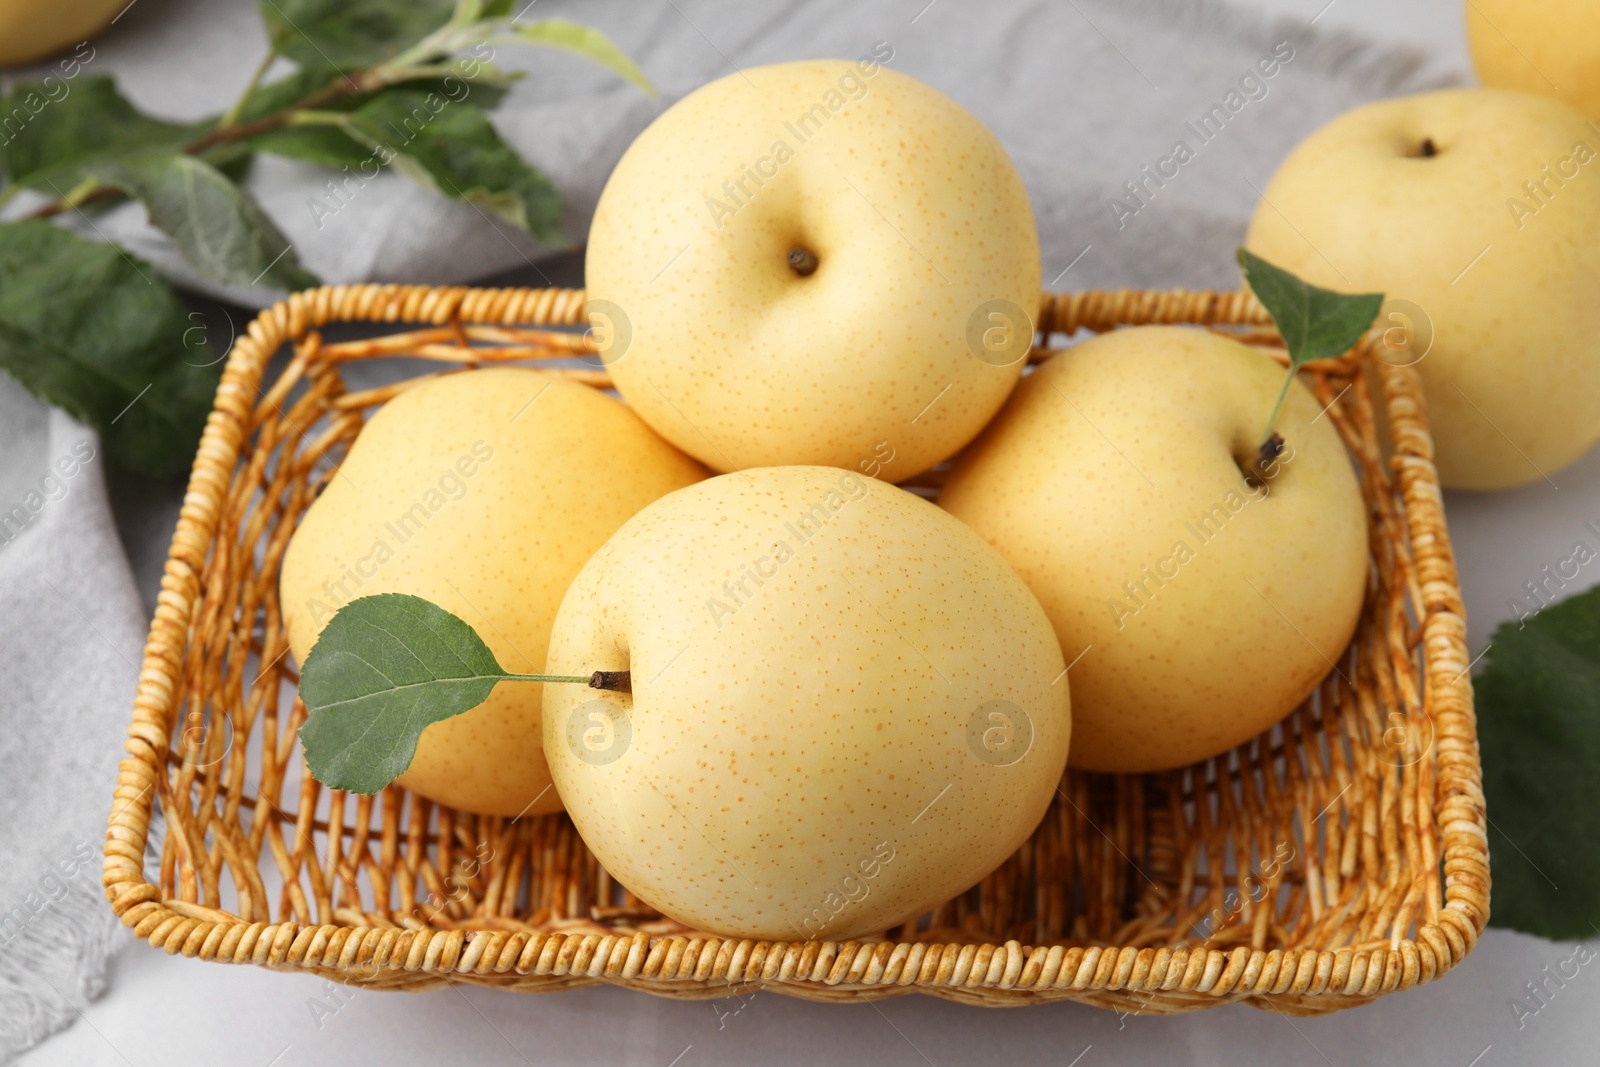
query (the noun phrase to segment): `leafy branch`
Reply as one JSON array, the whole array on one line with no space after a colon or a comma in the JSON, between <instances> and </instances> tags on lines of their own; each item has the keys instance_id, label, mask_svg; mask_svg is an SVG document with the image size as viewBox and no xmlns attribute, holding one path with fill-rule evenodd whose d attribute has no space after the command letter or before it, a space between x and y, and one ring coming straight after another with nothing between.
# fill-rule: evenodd
<instances>
[{"instance_id":1,"label":"leafy branch","mask_svg":"<svg viewBox=\"0 0 1600 1067\"><path fill-rule=\"evenodd\" d=\"M464 83L481 78L497 89L509 83L509 76L488 64L473 60L453 62L454 55L470 47L500 43L544 45L592 58L650 93L654 91L637 67L600 32L557 18L525 26L514 25L509 18L495 17L466 22L482 4L460 3L449 23L400 55L366 69L324 71L329 82L317 91L250 121L240 121L257 95L260 78L280 54L271 49L243 93L224 115L177 151L201 157L222 146L253 142L262 135L310 118L315 125L320 110L408 83L461 79ZM26 218L48 218L86 204L123 197L125 190L91 177L84 187L32 210ZM320 58L326 53L312 47ZM289 87L289 80L274 85Z\"/></svg>"},{"instance_id":2,"label":"leafy branch","mask_svg":"<svg viewBox=\"0 0 1600 1067\"><path fill-rule=\"evenodd\" d=\"M147 265L118 249L119 268L67 230L37 227L48 219L80 217L118 201L138 200L198 277L226 285L291 290L318 284L285 236L241 184L256 154L263 152L342 169L358 187L390 166L448 198L466 201L544 240L559 240L559 201L553 185L503 141L488 115L516 76L494 66L497 45L536 45L586 57L646 91L651 87L637 67L600 32L559 19L520 24L504 0L260 0L270 48L237 100L218 116L195 123L174 123L141 113L107 78L62 68L63 82L16 85L0 98L0 114L27 116L23 126L0 145L0 211L25 191L45 198L19 219L0 223L0 288L59 295L67 279L39 272L96 262L101 295L120 294L134 277L156 299L125 304L128 330L109 330L92 353L61 348L74 332L67 299L49 297L20 321L13 301L0 300L0 366L37 395L86 419L107 437L127 437L126 423L148 436L112 453L148 474L172 474L188 464L218 373L203 344L191 345L177 297ZM124 413L164 396L175 408L154 420ZM172 329L164 360L146 335L158 326ZM196 388L190 368L199 368L213 388ZM268 73L286 61L295 69L269 82ZM169 377L188 384L172 392Z\"/></svg>"}]
</instances>

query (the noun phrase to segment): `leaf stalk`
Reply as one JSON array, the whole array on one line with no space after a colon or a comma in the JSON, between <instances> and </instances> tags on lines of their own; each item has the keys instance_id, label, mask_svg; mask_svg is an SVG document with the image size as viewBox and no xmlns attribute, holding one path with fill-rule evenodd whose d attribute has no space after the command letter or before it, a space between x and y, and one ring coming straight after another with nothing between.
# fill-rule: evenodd
<instances>
[{"instance_id":1,"label":"leaf stalk","mask_svg":"<svg viewBox=\"0 0 1600 1067\"><path fill-rule=\"evenodd\" d=\"M1288 370L1282 386L1260 437L1260 445L1264 447L1273 435L1276 422L1286 399L1289 389L1297 374L1297 368L1291 365Z\"/></svg>"},{"instance_id":2,"label":"leaf stalk","mask_svg":"<svg viewBox=\"0 0 1600 1067\"><path fill-rule=\"evenodd\" d=\"M270 47L265 56L252 75L242 92L219 121L219 128L227 128L235 125L249 98L260 84L261 80L277 57L276 51Z\"/></svg>"}]
</instances>

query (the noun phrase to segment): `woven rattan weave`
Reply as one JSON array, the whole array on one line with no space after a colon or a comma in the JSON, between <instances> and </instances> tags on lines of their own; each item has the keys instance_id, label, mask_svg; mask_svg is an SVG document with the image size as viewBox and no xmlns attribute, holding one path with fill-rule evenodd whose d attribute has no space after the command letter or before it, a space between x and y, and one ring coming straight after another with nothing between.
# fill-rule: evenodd
<instances>
[{"instance_id":1,"label":"woven rattan weave","mask_svg":"<svg viewBox=\"0 0 1600 1067\"><path fill-rule=\"evenodd\" d=\"M1319 690L1278 728L1227 755L1179 772L1132 777L1067 773L1057 800L1028 844L976 888L917 922L865 941L776 943L719 939L672 924L610 880L563 815L512 820L455 813L393 787L373 799L329 791L302 773L296 731L303 720L277 598L278 568L289 534L373 409L420 378L352 393L340 371L350 361L403 355L438 361L441 373L499 362L586 355L582 291L355 286L301 292L263 312L234 344L192 472L150 633L107 835L104 880L111 907L140 938L173 954L307 971L375 987L414 990L451 979L535 992L606 982L664 995L705 999L758 988L824 1001L920 992L984 1006L1071 999L1138 1013L1170 1013L1239 999L1299 1014L1330 1011L1437 978L1469 953L1487 920L1489 877L1484 810L1461 599L1416 369L1386 360L1376 333L1353 352L1302 371L1352 452L1369 509L1373 572L1359 632ZM1120 292L1045 295L1038 359L1051 338L1142 323L1190 323L1224 331L1283 355L1257 302L1239 293ZM393 324L377 339L325 343L324 327L350 322ZM562 372L604 386L605 372L592 364ZM1389 453L1381 452L1374 403L1385 408ZM146 863L157 808L166 832Z\"/></svg>"}]
</instances>

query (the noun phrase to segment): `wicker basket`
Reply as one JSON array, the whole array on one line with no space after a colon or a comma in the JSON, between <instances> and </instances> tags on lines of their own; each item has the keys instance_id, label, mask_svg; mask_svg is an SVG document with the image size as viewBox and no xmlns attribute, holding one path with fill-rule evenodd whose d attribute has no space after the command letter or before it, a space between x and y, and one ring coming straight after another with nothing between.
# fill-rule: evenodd
<instances>
[{"instance_id":1,"label":"wicker basket","mask_svg":"<svg viewBox=\"0 0 1600 1067\"><path fill-rule=\"evenodd\" d=\"M863 941L779 943L718 939L668 922L608 877L563 815L512 820L456 813L394 787L371 799L328 790L303 773L295 736L306 712L296 700L276 588L287 537L373 409L422 377L363 392L345 391L343 362L398 354L440 361L451 371L485 362L567 357L568 375L604 386L604 370L570 366L586 350L582 291L359 286L308 290L264 311L235 343L201 444L162 581L108 830L103 881L114 912L141 938L169 953L315 973L373 987L415 990L452 979L532 992L607 982L669 996L704 999L760 988L815 1000L873 999L916 991L981 1006L1073 999L1134 1013L1173 1013L1238 999L1297 1015L1332 1011L1437 978L1470 952L1487 920L1490 873L1463 612L1417 373L1373 358L1376 333L1343 358L1313 364L1303 373L1356 459L1368 505L1374 566L1362 622L1337 671L1281 725L1227 755L1181 771L1133 777L1068 773L1055 803L1029 842L978 886L918 921ZM1052 337L1152 322L1204 324L1283 355L1263 309L1249 296L1175 291L1045 295L1038 359ZM320 329L335 321L406 324L408 331L350 343L324 343ZM145 869L152 815L158 800L167 828L152 870ZM1393 456L1381 459L1372 397L1385 403ZM287 344L293 353L276 379L263 381L270 359Z\"/></svg>"}]
</instances>

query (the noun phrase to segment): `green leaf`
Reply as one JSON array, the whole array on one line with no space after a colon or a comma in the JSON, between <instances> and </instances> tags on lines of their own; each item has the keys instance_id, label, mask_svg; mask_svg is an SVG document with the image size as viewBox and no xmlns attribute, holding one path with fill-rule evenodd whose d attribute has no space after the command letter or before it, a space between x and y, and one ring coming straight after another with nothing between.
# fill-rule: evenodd
<instances>
[{"instance_id":1,"label":"green leaf","mask_svg":"<svg viewBox=\"0 0 1600 1067\"><path fill-rule=\"evenodd\" d=\"M245 142L232 142L219 145L200 154L199 158L215 168L226 177L237 184L245 179L253 162L255 153L251 146Z\"/></svg>"},{"instance_id":2,"label":"green leaf","mask_svg":"<svg viewBox=\"0 0 1600 1067\"><path fill-rule=\"evenodd\" d=\"M272 288L291 290L317 285L316 277L302 269L288 241L249 196L215 168L192 156L173 153L106 161L89 166L86 171L104 183L120 189L144 202L152 223L173 237L185 260L201 275L229 285L265 285Z\"/></svg>"},{"instance_id":3,"label":"green leaf","mask_svg":"<svg viewBox=\"0 0 1600 1067\"><path fill-rule=\"evenodd\" d=\"M309 716L299 732L311 775L330 787L366 794L377 793L410 765L423 728L469 710L487 699L495 684L508 676L473 629L461 619L423 599L401 594L385 594L354 599L331 618L303 664L299 688Z\"/></svg>"},{"instance_id":4,"label":"green leaf","mask_svg":"<svg viewBox=\"0 0 1600 1067\"><path fill-rule=\"evenodd\" d=\"M311 774L326 786L369 795L384 788L410 766L421 732L429 725L463 713L481 704L500 680L585 683L589 678L506 673L470 624L422 598L400 594L383 594L351 600L328 622L302 666L299 691L309 716L299 733Z\"/></svg>"},{"instance_id":5,"label":"green leaf","mask_svg":"<svg viewBox=\"0 0 1600 1067\"><path fill-rule=\"evenodd\" d=\"M250 146L257 150L327 166L363 171L362 177L372 178L377 159L373 145L352 135L348 122L331 122L326 120L343 112L344 108L336 106L330 111L302 112L297 118L303 119L250 138ZM448 87L435 79L420 79L406 83L407 90L426 95L431 92L444 99L447 92L460 95L460 83L452 83ZM472 101L482 107L492 107L504 96L504 90L493 84L474 84L471 89ZM357 106L382 94L364 94L359 100L339 102ZM307 119L325 120L306 124Z\"/></svg>"},{"instance_id":6,"label":"green leaf","mask_svg":"<svg viewBox=\"0 0 1600 1067\"><path fill-rule=\"evenodd\" d=\"M304 67L348 71L378 64L439 29L450 19L453 6L449 0L260 0L260 9L274 50Z\"/></svg>"},{"instance_id":7,"label":"green leaf","mask_svg":"<svg viewBox=\"0 0 1600 1067\"><path fill-rule=\"evenodd\" d=\"M480 0L460 0L453 15L446 24L384 64L380 70L387 76L397 70L431 65L441 59L471 49L476 55L485 44L533 44L567 51L599 63L653 95L654 89L635 64L600 31L561 19L550 19L527 25L519 24L511 13L509 4L501 2L485 3ZM462 58L465 70L474 71L469 80L483 75L485 65L474 58Z\"/></svg>"},{"instance_id":8,"label":"green leaf","mask_svg":"<svg viewBox=\"0 0 1600 1067\"><path fill-rule=\"evenodd\" d=\"M9 116L0 150L0 167L11 182L62 196L81 180L81 166L86 162L138 151L174 149L193 138L201 127L166 122L144 115L119 93L110 77L95 75L56 85L49 93L43 84L21 84L0 98L0 116Z\"/></svg>"},{"instance_id":9,"label":"green leaf","mask_svg":"<svg viewBox=\"0 0 1600 1067\"><path fill-rule=\"evenodd\" d=\"M373 147L348 135L343 128L326 124L305 125L293 122L252 136L248 143L253 149L326 166L359 168L373 157ZM428 67L393 71L392 79L404 82L408 90L439 95L444 98L462 98L463 87L473 103L487 109L499 104L512 78L484 64L478 64L475 78L465 76L465 61L451 60ZM283 111L323 92L331 84L340 84L343 80L324 71L304 71L264 86L250 95L237 120L242 124ZM311 115L349 112L394 89L348 94L319 105Z\"/></svg>"},{"instance_id":10,"label":"green leaf","mask_svg":"<svg viewBox=\"0 0 1600 1067\"><path fill-rule=\"evenodd\" d=\"M1344 294L1313 286L1240 247L1237 258L1244 269L1246 282L1272 318L1284 340L1294 369L1313 360L1338 356L1351 348L1372 325L1383 302L1383 294Z\"/></svg>"},{"instance_id":11,"label":"green leaf","mask_svg":"<svg viewBox=\"0 0 1600 1067\"><path fill-rule=\"evenodd\" d=\"M113 246L84 240L45 221L0 224L0 366L36 395L96 428L115 462L158 478L179 473L189 465L212 403L220 371L203 335L169 286L149 268Z\"/></svg>"},{"instance_id":12,"label":"green leaf","mask_svg":"<svg viewBox=\"0 0 1600 1067\"><path fill-rule=\"evenodd\" d=\"M1474 684L1493 870L1492 923L1558 940L1591 938L1600 915L1600 690L1600 587L1498 628L1488 651L1485 669Z\"/></svg>"},{"instance_id":13,"label":"green leaf","mask_svg":"<svg viewBox=\"0 0 1600 1067\"><path fill-rule=\"evenodd\" d=\"M403 86L407 90L425 93L434 93L457 102L467 101L484 110L494 109L502 101L508 88L524 75L519 72L507 72L493 65L468 58L452 58L421 66L388 69L386 77L391 87L381 92L392 91L393 86ZM366 103L378 94L367 94L355 100L351 109Z\"/></svg>"},{"instance_id":14,"label":"green leaf","mask_svg":"<svg viewBox=\"0 0 1600 1067\"><path fill-rule=\"evenodd\" d=\"M513 14L514 0L457 0L454 13L451 20L453 24L468 25L509 16Z\"/></svg>"},{"instance_id":15,"label":"green leaf","mask_svg":"<svg viewBox=\"0 0 1600 1067\"><path fill-rule=\"evenodd\" d=\"M1383 294L1344 294L1316 287L1240 247L1236 253L1247 284L1271 317L1285 343L1290 363L1287 375L1261 436L1263 449L1272 447L1273 428L1298 368L1311 361L1340 355L1350 349L1373 324L1384 300Z\"/></svg>"},{"instance_id":16,"label":"green leaf","mask_svg":"<svg viewBox=\"0 0 1600 1067\"><path fill-rule=\"evenodd\" d=\"M322 125L288 125L253 137L250 142L257 150L321 165L339 168L357 168L373 156L373 149L348 136L340 127Z\"/></svg>"},{"instance_id":17,"label":"green leaf","mask_svg":"<svg viewBox=\"0 0 1600 1067\"><path fill-rule=\"evenodd\" d=\"M409 175L448 196L466 201L546 240L559 240L559 199L553 186L502 140L482 110L468 102L454 102L441 94L402 89L381 94L351 114L347 131L376 150L381 163L392 161Z\"/></svg>"},{"instance_id":18,"label":"green leaf","mask_svg":"<svg viewBox=\"0 0 1600 1067\"><path fill-rule=\"evenodd\" d=\"M567 51L594 61L636 85L650 95L654 95L654 88L634 62L604 34L595 29L558 18L550 18L529 25L511 24L507 27L510 32L494 39L518 41Z\"/></svg>"},{"instance_id":19,"label":"green leaf","mask_svg":"<svg viewBox=\"0 0 1600 1067\"><path fill-rule=\"evenodd\" d=\"M458 82L467 83L472 101L487 109L496 106L504 96L505 89L523 75L501 70L488 63L467 58L445 59L426 66L385 70L388 84L405 83L408 87L460 96ZM304 103L314 97L323 96L329 88L350 89L343 76L324 68L300 70L254 89L246 98L235 120L239 125L252 122ZM315 105L318 110L352 110L386 90L380 88L359 92L343 92L334 99L321 101ZM205 128L214 126L216 120L209 120Z\"/></svg>"}]
</instances>

